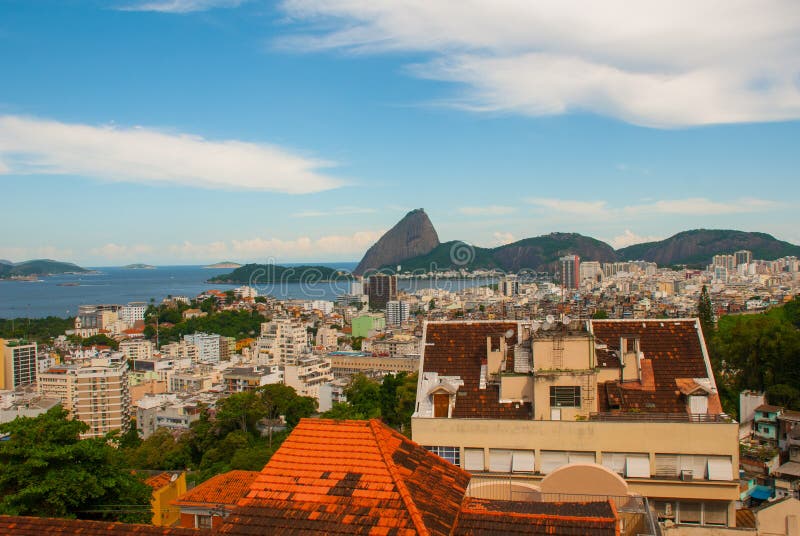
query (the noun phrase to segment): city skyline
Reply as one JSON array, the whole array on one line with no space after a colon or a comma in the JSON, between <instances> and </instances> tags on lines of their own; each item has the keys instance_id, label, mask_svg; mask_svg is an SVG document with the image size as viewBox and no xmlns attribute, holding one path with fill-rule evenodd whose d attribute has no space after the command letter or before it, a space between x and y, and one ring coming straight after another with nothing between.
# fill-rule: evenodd
<instances>
[{"instance_id":1,"label":"city skyline","mask_svg":"<svg viewBox=\"0 0 800 536\"><path fill-rule=\"evenodd\" d=\"M795 143L800 113L797 31L800 16L789 2L772 2L768 8L712 3L700 14L686 4L676 4L660 17L645 17L657 4L629 8L611 2L602 17L567 4L525 9L511 2L489 10L478 5L374 5L367 3L183 0L95 2L29 4L10 0L0 5L0 178L5 188L0 257L15 261L46 257L97 266L145 262L155 264L198 264L220 261L355 261L408 210L424 206L443 241L459 239L487 247L556 231L579 232L618 247L669 236L696 227L766 232L799 244Z\"/></svg>"}]
</instances>

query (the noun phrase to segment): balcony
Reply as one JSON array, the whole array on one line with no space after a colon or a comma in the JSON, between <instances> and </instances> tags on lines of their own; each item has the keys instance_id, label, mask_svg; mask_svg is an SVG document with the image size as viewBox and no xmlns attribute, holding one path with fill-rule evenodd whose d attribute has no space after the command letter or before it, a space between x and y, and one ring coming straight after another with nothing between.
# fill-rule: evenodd
<instances>
[{"instance_id":1,"label":"balcony","mask_svg":"<svg viewBox=\"0 0 800 536\"><path fill-rule=\"evenodd\" d=\"M669 422L684 423L688 422L693 423L730 423L734 421L728 416L724 414L717 415L705 414L671 413L649 413L643 412L639 413L629 412L622 413L604 412L596 412L589 415L589 421L614 422Z\"/></svg>"}]
</instances>

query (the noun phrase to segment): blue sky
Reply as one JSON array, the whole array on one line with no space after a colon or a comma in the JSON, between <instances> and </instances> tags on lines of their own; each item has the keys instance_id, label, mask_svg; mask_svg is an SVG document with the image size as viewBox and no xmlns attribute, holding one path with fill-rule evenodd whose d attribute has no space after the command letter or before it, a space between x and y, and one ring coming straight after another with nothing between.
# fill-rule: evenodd
<instances>
[{"instance_id":1,"label":"blue sky","mask_svg":"<svg viewBox=\"0 0 800 536\"><path fill-rule=\"evenodd\" d=\"M633 13L625 2L608 1L602 10L587 11L580 2L401 2L294 0L279 3L231 0L0 1L0 182L2 189L0 259L57 258L92 266L136 262L188 264L227 260L358 260L369 245L409 210L424 206L443 240L462 239L485 247L555 231L575 231L621 246L699 227L761 231L800 244L800 217L796 208L800 186L800 14L793 2L739 3L709 1L699 13L693 3L640 2Z\"/></svg>"}]
</instances>

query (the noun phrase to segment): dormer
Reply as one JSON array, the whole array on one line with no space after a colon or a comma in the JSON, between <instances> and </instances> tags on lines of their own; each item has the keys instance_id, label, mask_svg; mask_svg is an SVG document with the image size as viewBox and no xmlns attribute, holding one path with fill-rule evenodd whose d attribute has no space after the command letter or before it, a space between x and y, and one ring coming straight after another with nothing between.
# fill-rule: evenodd
<instances>
[{"instance_id":1,"label":"dormer","mask_svg":"<svg viewBox=\"0 0 800 536\"><path fill-rule=\"evenodd\" d=\"M454 399L458 389L445 381L434 386L428 391L428 395L431 401L433 408L433 418L448 418L451 416Z\"/></svg>"},{"instance_id":2,"label":"dormer","mask_svg":"<svg viewBox=\"0 0 800 536\"><path fill-rule=\"evenodd\" d=\"M489 336L486 339L487 353L487 379L492 379L505 370L508 345L504 336L495 337Z\"/></svg>"},{"instance_id":3,"label":"dormer","mask_svg":"<svg viewBox=\"0 0 800 536\"><path fill-rule=\"evenodd\" d=\"M621 374L621 381L637 381L641 380L641 360L643 355L640 349L640 339L637 337L623 337L620 337L619 351Z\"/></svg>"},{"instance_id":4,"label":"dormer","mask_svg":"<svg viewBox=\"0 0 800 536\"><path fill-rule=\"evenodd\" d=\"M711 390L709 386L703 384L702 379L678 378L675 381L679 390L686 400L686 410L689 415L704 415L708 413L709 403L709 397Z\"/></svg>"}]
</instances>

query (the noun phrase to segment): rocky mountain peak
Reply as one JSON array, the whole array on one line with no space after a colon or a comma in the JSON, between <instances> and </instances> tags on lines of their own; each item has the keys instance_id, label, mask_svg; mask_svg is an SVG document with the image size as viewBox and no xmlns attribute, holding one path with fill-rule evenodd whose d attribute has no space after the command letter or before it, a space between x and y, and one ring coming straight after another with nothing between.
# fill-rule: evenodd
<instances>
[{"instance_id":1,"label":"rocky mountain peak","mask_svg":"<svg viewBox=\"0 0 800 536\"><path fill-rule=\"evenodd\" d=\"M440 243L437 233L424 209L419 208L411 211L407 214L393 227L382 236L366 253L354 272L356 275L361 275L368 271L399 264L408 259L427 254L437 247Z\"/></svg>"}]
</instances>

